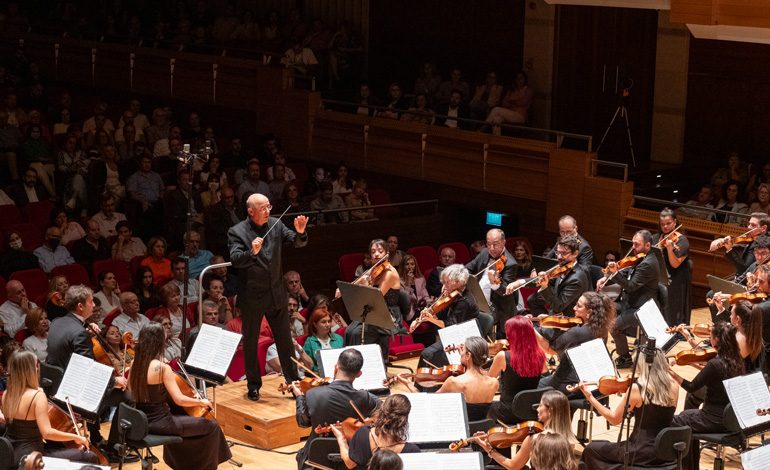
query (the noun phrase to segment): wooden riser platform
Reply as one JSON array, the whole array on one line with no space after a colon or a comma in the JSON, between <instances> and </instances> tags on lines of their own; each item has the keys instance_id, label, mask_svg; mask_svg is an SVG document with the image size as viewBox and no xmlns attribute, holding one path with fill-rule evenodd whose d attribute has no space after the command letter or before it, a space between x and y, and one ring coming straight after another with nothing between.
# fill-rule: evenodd
<instances>
[{"instance_id":1,"label":"wooden riser platform","mask_svg":"<svg viewBox=\"0 0 770 470\"><path fill-rule=\"evenodd\" d=\"M216 417L226 435L237 440L265 449L272 449L298 443L310 434L311 428L301 428L297 425L295 417L295 401L290 394L282 395L278 390L278 385L285 382L282 376L264 376L261 391L261 399L257 402L249 401L246 396L247 389L245 381L220 386L216 388Z\"/></svg>"}]
</instances>

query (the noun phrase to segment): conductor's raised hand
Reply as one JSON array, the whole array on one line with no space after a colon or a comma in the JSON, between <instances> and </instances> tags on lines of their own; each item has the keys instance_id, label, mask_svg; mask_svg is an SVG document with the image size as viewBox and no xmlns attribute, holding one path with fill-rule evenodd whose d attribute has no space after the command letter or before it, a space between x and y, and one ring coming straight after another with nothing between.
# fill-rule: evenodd
<instances>
[{"instance_id":1,"label":"conductor's raised hand","mask_svg":"<svg viewBox=\"0 0 770 470\"><path fill-rule=\"evenodd\" d=\"M297 233L302 234L304 233L308 222L308 217L304 215L300 215L294 218L294 227Z\"/></svg>"},{"instance_id":2,"label":"conductor's raised hand","mask_svg":"<svg viewBox=\"0 0 770 470\"><path fill-rule=\"evenodd\" d=\"M257 255L260 251L264 241L264 239L260 237L256 237L252 242L252 253L253 255Z\"/></svg>"}]
</instances>

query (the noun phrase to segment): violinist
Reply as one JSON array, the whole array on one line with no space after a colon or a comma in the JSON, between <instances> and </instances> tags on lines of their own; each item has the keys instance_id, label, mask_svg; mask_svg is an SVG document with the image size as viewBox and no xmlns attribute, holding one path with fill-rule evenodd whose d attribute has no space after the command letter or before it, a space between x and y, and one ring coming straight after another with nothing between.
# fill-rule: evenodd
<instances>
[{"instance_id":1,"label":"violinist","mask_svg":"<svg viewBox=\"0 0 770 470\"><path fill-rule=\"evenodd\" d=\"M26 317L25 322L26 328L32 333L21 343L24 349L34 353L40 362L45 362L48 354L47 350L48 346L48 336L50 324L46 312L42 309L37 307L32 309Z\"/></svg>"},{"instance_id":2,"label":"violinist","mask_svg":"<svg viewBox=\"0 0 770 470\"><path fill-rule=\"evenodd\" d=\"M501 351L496 354L488 373L489 377L501 377L500 400L492 403L488 416L495 421L500 420L506 423L513 423L516 419L512 407L513 399L518 392L537 388L540 377L545 368L545 354L537 345L537 339L531 322L523 316L517 316L509 319L505 325L506 337L510 346L510 351Z\"/></svg>"},{"instance_id":3,"label":"violinist","mask_svg":"<svg viewBox=\"0 0 770 470\"><path fill-rule=\"evenodd\" d=\"M762 308L758 305L753 305L750 301L742 300L735 303L730 309L729 322L736 327L736 339L738 343L741 355L744 360L745 369L748 374L765 369L766 357L762 334L763 315ZM693 346L692 334L691 336L681 324L677 331L681 331L686 340ZM720 317L724 316L723 303L718 296L713 299L719 303Z\"/></svg>"},{"instance_id":4,"label":"violinist","mask_svg":"<svg viewBox=\"0 0 770 470\"><path fill-rule=\"evenodd\" d=\"M374 416L374 426L362 426L348 443L339 427L332 426L332 430L340 446L340 456L346 468L364 470L374 454L381 450L390 450L396 453L417 453L421 451L417 445L407 442L408 432L408 420L411 409L411 402L403 394L396 394L388 397Z\"/></svg>"},{"instance_id":5,"label":"violinist","mask_svg":"<svg viewBox=\"0 0 770 470\"><path fill-rule=\"evenodd\" d=\"M127 370L130 370L134 357L133 345L128 345L123 342L123 338L121 332L118 327L114 325L110 325L103 330L101 334L104 340L102 343L106 346L104 349L106 354L109 359L116 374L123 376Z\"/></svg>"},{"instance_id":6,"label":"violinist","mask_svg":"<svg viewBox=\"0 0 770 470\"><path fill-rule=\"evenodd\" d=\"M298 470L306 468L304 463L308 456L308 452L313 440L318 436L314 433L316 427L332 424L357 415L351 404L351 400L365 417L371 416L380 403L376 396L365 390L356 390L352 384L355 379L360 376L364 358L357 349L346 349L340 354L334 369L333 376L335 380L331 384L310 389L305 396L297 384L292 383L292 391L296 397L296 422L301 427L309 427L313 428L303 448L297 452Z\"/></svg>"},{"instance_id":7,"label":"violinist","mask_svg":"<svg viewBox=\"0 0 770 470\"><path fill-rule=\"evenodd\" d=\"M645 350L645 360L639 361L639 374L636 380L613 409L602 404L588 389L586 383L581 383L579 388L596 411L612 425L618 425L624 420L624 409L628 408L635 418L635 425L628 442L629 460L634 466L650 466L661 465L665 463L657 458L654 445L658 432L664 428L670 426L677 406L679 386L669 375L665 354L660 350ZM610 470L622 470L624 461L625 442L618 443L601 441L588 444L583 453L582 458L588 468L598 468ZM647 361L648 356L652 361Z\"/></svg>"},{"instance_id":8,"label":"violinist","mask_svg":"<svg viewBox=\"0 0 770 470\"><path fill-rule=\"evenodd\" d=\"M574 453L574 447L578 442L572 431L571 415L569 401L563 393L555 390L549 390L543 394L537 409L538 421L544 425L543 433L548 432L559 434L567 439ZM479 444L486 453L499 465L508 470L519 470L523 468L529 459L534 443L542 433L527 436L522 443L515 455L511 458L507 458L491 446L487 440L480 440Z\"/></svg>"},{"instance_id":9,"label":"violinist","mask_svg":"<svg viewBox=\"0 0 770 470\"><path fill-rule=\"evenodd\" d=\"M482 366L487 362L488 348L486 340L477 336L466 338L464 344L460 345L461 363L465 368L465 372L459 376L447 378L436 393L451 393L456 392L463 393L467 409L468 420L473 421L482 420L486 418L494 397L499 387L497 376L489 375L482 371ZM412 391L416 391L411 381L407 381L403 376L399 375L397 379Z\"/></svg>"},{"instance_id":10,"label":"violinist","mask_svg":"<svg viewBox=\"0 0 770 470\"><path fill-rule=\"evenodd\" d=\"M689 242L686 236L675 230L679 223L673 210L666 208L660 212L659 221L660 233L653 235L653 244L663 251L665 264L670 277L670 281L667 290L667 299L664 317L669 325L677 325L681 323L690 324L691 301L692 263L689 258Z\"/></svg>"},{"instance_id":11,"label":"violinist","mask_svg":"<svg viewBox=\"0 0 770 470\"><path fill-rule=\"evenodd\" d=\"M584 293L578 300L574 309L575 316L583 320L582 325L571 328L555 339L550 341L535 330L537 342L540 347L547 355L559 355L559 363L553 374L543 378L539 381L538 388L551 387L566 393L568 385L576 383L578 378L573 365L566 354L566 350L597 338L605 339L615 320L616 312L616 305L608 296L590 291Z\"/></svg>"},{"instance_id":12,"label":"violinist","mask_svg":"<svg viewBox=\"0 0 770 470\"><path fill-rule=\"evenodd\" d=\"M755 286L757 293L763 293L768 295L768 298L761 302L756 304L762 312L762 335L765 345L765 349L766 355L770 353L770 265L763 264L757 268L756 281L756 286Z\"/></svg>"},{"instance_id":13,"label":"violinist","mask_svg":"<svg viewBox=\"0 0 770 470\"><path fill-rule=\"evenodd\" d=\"M634 313L650 299L657 299L659 279L659 267L657 258L651 250L652 244L652 234L646 230L639 230L632 238L632 255L636 257L644 256L636 264L620 271L619 263L608 263L606 275L597 281L597 291L601 291L605 284L611 280L622 287L621 293L617 300L617 316L611 334L616 345L616 351L619 356L616 360L616 367L621 368L629 368L633 364L630 354L626 335L635 336L638 322Z\"/></svg>"},{"instance_id":14,"label":"violinist","mask_svg":"<svg viewBox=\"0 0 770 470\"><path fill-rule=\"evenodd\" d=\"M47 297L46 297L45 310L50 320L66 315L68 312L63 306L65 293L69 286L68 282L65 276L57 275L58 276L53 276L49 282L49 291Z\"/></svg>"},{"instance_id":15,"label":"violinist","mask_svg":"<svg viewBox=\"0 0 770 470\"><path fill-rule=\"evenodd\" d=\"M48 340L48 364L61 368L65 370L73 353L94 359L94 354L92 341L90 334L97 334L101 331L95 325L88 323L94 311L93 290L83 285L69 286L65 296L64 306L69 312L66 316L55 319L51 324ZM103 453L112 461L118 461L119 457L113 449L113 445L118 442L118 434L117 413L115 413L109 436L109 443L104 442L99 430L99 423L87 423L92 445L99 445ZM114 377L110 379L107 392L103 397L99 414L113 406L128 400L127 394L123 391L127 383L123 377ZM134 461L139 459L132 455Z\"/></svg>"},{"instance_id":16,"label":"violinist","mask_svg":"<svg viewBox=\"0 0 770 470\"><path fill-rule=\"evenodd\" d=\"M165 337L164 328L154 322L141 330L141 341L136 345L134 366L131 371L129 386L138 409L146 414L149 426L149 433L161 435L176 435L184 438L181 443L163 446L163 462L173 469L188 469L192 468L214 470L222 463L231 458L231 452L219 424L214 420L194 416L173 414L169 406L171 402L180 407L201 407L212 408L209 399L192 397L183 394L177 382L177 376L163 358Z\"/></svg>"},{"instance_id":17,"label":"violinist","mask_svg":"<svg viewBox=\"0 0 770 470\"><path fill-rule=\"evenodd\" d=\"M121 332L130 332L134 338L138 340L142 328L150 323L150 320L144 315L140 313L140 301L138 296L134 293L129 291L120 293L120 298L122 313L117 316L113 319L112 324L118 327Z\"/></svg>"},{"instance_id":18,"label":"violinist","mask_svg":"<svg viewBox=\"0 0 770 470\"><path fill-rule=\"evenodd\" d=\"M518 299L518 294L506 295L506 287L514 281L517 269L515 259L505 247L505 233L499 229L490 229L486 235L486 245L473 260L465 265L469 272L477 277L482 290L493 311L489 312L496 318L498 340L504 337L504 324L507 319L514 315ZM501 261L505 256L505 263L501 270L497 270L496 262ZM481 333L486 335L486 331Z\"/></svg>"},{"instance_id":19,"label":"violinist","mask_svg":"<svg viewBox=\"0 0 770 470\"><path fill-rule=\"evenodd\" d=\"M724 322L717 322L712 329L711 344L717 351L717 355L707 363L703 370L698 373L692 381L683 379L673 368L669 367L669 372L676 382L689 393L695 392L705 387L705 396L702 408L686 409L673 418L671 426L689 426L694 433L724 432L723 413L729 400L723 384L723 380L744 374L745 370L736 338L736 328L731 324ZM700 467L700 446L698 440L691 442L689 453L685 458L684 469L696 469Z\"/></svg>"},{"instance_id":20,"label":"violinist","mask_svg":"<svg viewBox=\"0 0 770 470\"><path fill-rule=\"evenodd\" d=\"M582 237L578 234L578 226L575 218L569 215L564 215L558 220L559 234L559 239L566 236L572 236L577 237L580 242L579 246L578 263L587 270L593 263L594 254L590 244ZM558 239L557 242L544 256L548 258L557 259Z\"/></svg>"},{"instance_id":21,"label":"violinist","mask_svg":"<svg viewBox=\"0 0 770 470\"><path fill-rule=\"evenodd\" d=\"M378 288L384 297L393 319L395 328L401 325L402 314L399 305L401 283L398 271L385 260L373 269L368 275L363 277L360 282ZM364 344L378 344L382 350L383 358L387 358L387 353L389 345L389 338L392 332L373 325L368 325L365 329ZM383 239L373 239L369 245L369 251L372 259L373 265L388 255L388 246ZM358 321L352 321L346 330L345 345L352 345L361 344L361 337L362 323Z\"/></svg>"},{"instance_id":22,"label":"violinist","mask_svg":"<svg viewBox=\"0 0 770 470\"><path fill-rule=\"evenodd\" d=\"M447 267L441 272L441 280L444 287L442 297L455 292L461 293L448 307L434 316L425 311L421 312L421 317L430 318L430 322L441 328L465 322L477 318L480 313L473 297L466 289L468 279L471 275L466 268L458 263ZM430 346L424 349L418 363L418 367L428 367L426 360L437 366L447 365L448 361L440 338Z\"/></svg>"},{"instance_id":23,"label":"violinist","mask_svg":"<svg viewBox=\"0 0 770 470\"><path fill-rule=\"evenodd\" d=\"M9 363L9 375L15 379L10 381L2 399L2 410L7 422L6 435L13 445L14 457L17 462L23 456L35 451L41 452L47 456L94 464L99 464L97 456L88 450L89 446L88 439L71 432L65 432L52 427L49 417L49 403L39 384L39 362L33 353L28 351L18 351L11 356ZM79 446L75 448L66 448L56 447L55 444L73 441Z\"/></svg>"}]
</instances>

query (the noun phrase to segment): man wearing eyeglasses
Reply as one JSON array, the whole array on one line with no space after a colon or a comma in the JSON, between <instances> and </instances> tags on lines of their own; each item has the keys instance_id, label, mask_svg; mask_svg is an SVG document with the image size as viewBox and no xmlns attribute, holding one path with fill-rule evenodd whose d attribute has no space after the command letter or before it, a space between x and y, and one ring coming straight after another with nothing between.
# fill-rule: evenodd
<instances>
[{"instance_id":1,"label":"man wearing eyeglasses","mask_svg":"<svg viewBox=\"0 0 770 470\"><path fill-rule=\"evenodd\" d=\"M559 238L571 235L577 237L580 241L578 260L578 263L587 270L593 263L594 254L590 245L583 237L578 234L578 230L577 221L571 215L564 215L558 220L559 234ZM558 247L558 238L556 244L545 255L546 258L557 259L556 251Z\"/></svg>"},{"instance_id":2,"label":"man wearing eyeglasses","mask_svg":"<svg viewBox=\"0 0 770 470\"><path fill-rule=\"evenodd\" d=\"M516 261L512 255L505 247L505 233L499 229L492 229L487 232L486 239L486 247L470 262L466 266L472 276L476 277L483 292L492 309L492 314L498 327L497 332L498 338L505 338L504 324L507 319L514 315L518 299L518 293L506 295L506 287L515 280ZM495 262L499 260L504 256L506 260L503 269L498 272L495 268Z\"/></svg>"},{"instance_id":3,"label":"man wearing eyeglasses","mask_svg":"<svg viewBox=\"0 0 770 470\"><path fill-rule=\"evenodd\" d=\"M256 193L248 197L246 202L248 217L228 230L228 241L232 265L238 272L239 281L237 303L242 313L244 350L248 392L247 397L253 401L259 400L262 382L257 357L258 336L263 315L265 315L273 332L283 373L289 382L299 379L295 364L291 361L294 351L290 330L286 294L281 271L281 252L283 243L292 242L296 248L307 245L306 229L308 218L302 215L293 218L294 231L285 226L280 219L269 216L272 206L268 198L262 194Z\"/></svg>"}]
</instances>

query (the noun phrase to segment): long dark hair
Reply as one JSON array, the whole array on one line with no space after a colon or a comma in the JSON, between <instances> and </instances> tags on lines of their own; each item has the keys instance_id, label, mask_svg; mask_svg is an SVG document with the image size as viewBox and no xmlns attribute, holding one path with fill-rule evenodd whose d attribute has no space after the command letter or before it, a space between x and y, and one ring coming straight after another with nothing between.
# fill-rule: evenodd
<instances>
[{"instance_id":1,"label":"long dark hair","mask_svg":"<svg viewBox=\"0 0 770 470\"><path fill-rule=\"evenodd\" d=\"M379 435L385 434L400 442L406 442L408 438L408 417L411 410L411 403L403 394L396 394L388 397L383 403L376 415L374 428Z\"/></svg>"},{"instance_id":2,"label":"long dark hair","mask_svg":"<svg viewBox=\"0 0 770 470\"><path fill-rule=\"evenodd\" d=\"M583 294L585 301L585 306L591 313L587 322L587 326L595 338L605 338L615 322L616 311L615 302L606 295L597 293L592 291L588 291Z\"/></svg>"},{"instance_id":3,"label":"long dark hair","mask_svg":"<svg viewBox=\"0 0 770 470\"><path fill-rule=\"evenodd\" d=\"M723 321L719 321L714 326L712 330L712 336L716 341L717 357L721 358L724 364L725 371L728 377L733 377L741 375L745 372L744 360L741 357L739 348L736 337L737 328L733 325Z\"/></svg>"},{"instance_id":4,"label":"long dark hair","mask_svg":"<svg viewBox=\"0 0 770 470\"><path fill-rule=\"evenodd\" d=\"M134 361L129 379L129 388L132 392L134 399L139 403L149 401L149 395L147 378L150 363L156 359L160 359L164 356L165 342L165 332L162 326L158 323L153 322L142 328L139 335L140 339L135 348L135 356Z\"/></svg>"}]
</instances>

